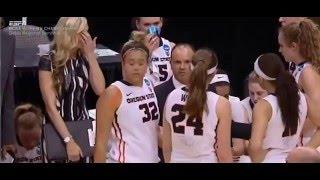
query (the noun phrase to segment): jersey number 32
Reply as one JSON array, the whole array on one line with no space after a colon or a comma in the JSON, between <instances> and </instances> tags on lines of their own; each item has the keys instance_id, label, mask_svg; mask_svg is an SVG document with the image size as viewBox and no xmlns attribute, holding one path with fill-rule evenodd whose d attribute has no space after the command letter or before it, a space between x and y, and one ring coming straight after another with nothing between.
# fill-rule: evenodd
<instances>
[{"instance_id":1,"label":"jersey number 32","mask_svg":"<svg viewBox=\"0 0 320 180\"><path fill-rule=\"evenodd\" d=\"M149 121L152 120L157 120L159 116L158 111L158 109L155 103L156 102L150 102L148 103L147 103L139 105L139 109L144 111L144 112L146 116L142 118L144 123Z\"/></svg>"}]
</instances>

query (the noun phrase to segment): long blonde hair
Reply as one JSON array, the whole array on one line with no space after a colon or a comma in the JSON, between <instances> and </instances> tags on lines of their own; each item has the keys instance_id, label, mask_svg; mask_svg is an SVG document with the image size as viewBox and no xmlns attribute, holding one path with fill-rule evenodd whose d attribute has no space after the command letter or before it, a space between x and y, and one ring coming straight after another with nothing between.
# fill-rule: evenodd
<instances>
[{"instance_id":1,"label":"long blonde hair","mask_svg":"<svg viewBox=\"0 0 320 180\"><path fill-rule=\"evenodd\" d=\"M62 93L61 92L61 85L63 81L62 78L62 73L66 63L72 56L79 52L80 48L78 44L79 44L79 33L88 29L87 19L84 17L61 17L58 22L54 29L55 33L53 41L54 56L53 59L53 74L54 86L58 94Z\"/></svg>"}]
</instances>

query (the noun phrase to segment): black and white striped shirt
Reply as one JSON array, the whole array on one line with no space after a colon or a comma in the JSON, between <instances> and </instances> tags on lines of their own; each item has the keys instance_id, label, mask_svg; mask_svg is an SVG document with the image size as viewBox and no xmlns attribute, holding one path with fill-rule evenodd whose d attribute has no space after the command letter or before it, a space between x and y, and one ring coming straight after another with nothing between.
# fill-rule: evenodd
<instances>
[{"instance_id":1,"label":"black and white striped shirt","mask_svg":"<svg viewBox=\"0 0 320 180\"><path fill-rule=\"evenodd\" d=\"M65 121L75 121L89 119L89 115L86 107L85 96L89 83L89 65L84 56L78 55L77 58L69 59L66 63L63 72L63 79L61 93L57 99L58 99L57 103L57 107L60 114ZM40 58L39 66L39 70L48 71L52 71L53 67L52 61L54 53L52 50L48 55L45 55Z\"/></svg>"}]
</instances>

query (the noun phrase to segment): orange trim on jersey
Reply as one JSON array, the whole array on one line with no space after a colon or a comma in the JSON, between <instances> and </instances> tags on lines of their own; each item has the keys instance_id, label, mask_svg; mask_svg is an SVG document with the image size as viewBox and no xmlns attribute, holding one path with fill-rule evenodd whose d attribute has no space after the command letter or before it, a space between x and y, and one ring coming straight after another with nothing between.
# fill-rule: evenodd
<instances>
[{"instance_id":1,"label":"orange trim on jersey","mask_svg":"<svg viewBox=\"0 0 320 180\"><path fill-rule=\"evenodd\" d=\"M122 137L119 130L119 127L116 125L115 124L113 121L112 124L113 127L117 138L120 140L118 148L119 154L118 162L120 163L124 163L122 162L121 161L121 157L122 153L121 149Z\"/></svg>"},{"instance_id":2,"label":"orange trim on jersey","mask_svg":"<svg viewBox=\"0 0 320 180\"><path fill-rule=\"evenodd\" d=\"M125 162L125 142L123 140L123 162Z\"/></svg>"},{"instance_id":3,"label":"orange trim on jersey","mask_svg":"<svg viewBox=\"0 0 320 180\"><path fill-rule=\"evenodd\" d=\"M123 141L121 129L118 123L117 115L115 115L115 122L116 126L114 126L118 128L118 131L120 135L119 151L119 156L118 160L120 163L124 163L125 162L125 158L124 156L125 152L124 149L125 151L124 144L125 142ZM124 151L121 151L121 144L122 146L122 150ZM122 162L121 159L121 154L123 158L122 157Z\"/></svg>"},{"instance_id":4,"label":"orange trim on jersey","mask_svg":"<svg viewBox=\"0 0 320 180\"><path fill-rule=\"evenodd\" d=\"M219 159L216 148L217 140L217 131L219 123L219 119L217 122L217 124L215 130L215 135L214 140L215 138L215 142L213 146L213 147L215 151L214 151L218 161L219 163Z\"/></svg>"},{"instance_id":5,"label":"orange trim on jersey","mask_svg":"<svg viewBox=\"0 0 320 180\"><path fill-rule=\"evenodd\" d=\"M117 132L116 128L115 127L114 122L112 122L113 129L117 138L119 138Z\"/></svg>"},{"instance_id":6,"label":"orange trim on jersey","mask_svg":"<svg viewBox=\"0 0 320 180\"><path fill-rule=\"evenodd\" d=\"M118 135L118 131L115 124L114 123L113 121L112 124L112 125L114 129L116 137L119 139L120 139L120 135ZM121 151L120 147L121 141L119 143L119 160L118 161L120 162Z\"/></svg>"}]
</instances>

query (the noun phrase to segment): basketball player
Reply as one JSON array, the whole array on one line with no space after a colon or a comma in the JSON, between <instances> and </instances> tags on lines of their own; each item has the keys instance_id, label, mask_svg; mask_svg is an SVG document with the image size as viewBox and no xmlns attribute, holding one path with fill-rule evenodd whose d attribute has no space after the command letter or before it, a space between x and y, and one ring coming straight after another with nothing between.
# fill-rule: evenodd
<instances>
[{"instance_id":1,"label":"basketball player","mask_svg":"<svg viewBox=\"0 0 320 180\"><path fill-rule=\"evenodd\" d=\"M268 92L261 87L259 83L259 79L255 72L253 70L248 76L246 81L247 83L247 88L249 96L242 100L241 103L244 111L244 115L245 123L252 124L252 111L254 107L254 106L258 101L259 100L267 96L268 94ZM251 157L247 156L248 153L247 153L249 142L248 140L245 140L245 155L241 156L240 157L239 162L243 163L247 163L251 162L250 158Z\"/></svg>"},{"instance_id":2,"label":"basketball player","mask_svg":"<svg viewBox=\"0 0 320 180\"><path fill-rule=\"evenodd\" d=\"M260 84L262 88L268 91L269 95L258 101L253 110L253 124L251 138L249 144L249 154L252 162L279 163L285 163L288 153L295 148L299 141L299 137L303 127L307 114L307 100L303 93L300 92L294 79L285 69L280 57L272 53L267 53L258 57L254 64L254 71L259 77Z\"/></svg>"},{"instance_id":3,"label":"basketball player","mask_svg":"<svg viewBox=\"0 0 320 180\"><path fill-rule=\"evenodd\" d=\"M151 81L145 78L148 65L149 51L142 42L130 41L123 45L121 52L123 73L123 81L117 81L109 86L98 100L97 107L96 145L94 155L94 162L140 163L155 163L159 162L158 153L158 132L159 114L157 101Z\"/></svg>"},{"instance_id":4,"label":"basketball player","mask_svg":"<svg viewBox=\"0 0 320 180\"><path fill-rule=\"evenodd\" d=\"M280 28L279 33L278 40L280 47L279 51L281 52L285 59L285 60L290 62L290 72L294 77L300 88L309 98L310 102L308 100L308 107L310 110L309 117L306 121L301 140L301 145L314 150L320 145L320 133L319 129L320 125L320 113L318 107L320 107L320 86L318 82L320 81L319 71L320 65L320 48L318 44L320 43L320 34L319 27L312 21L308 19L305 19L298 22L294 22ZM304 148L300 148L297 152L302 152ZM306 153L301 155L308 155L309 150L306 150Z\"/></svg>"},{"instance_id":5,"label":"basketball player","mask_svg":"<svg viewBox=\"0 0 320 180\"><path fill-rule=\"evenodd\" d=\"M148 74L149 78L153 81L154 85L156 86L170 79L172 75L171 64L170 66L171 53L172 49L175 45L174 43L169 41L161 36L161 29L163 25L163 17L137 17L133 19L133 20L137 30L147 33L146 40L146 44L151 54L149 65Z\"/></svg>"},{"instance_id":6,"label":"basketball player","mask_svg":"<svg viewBox=\"0 0 320 180\"><path fill-rule=\"evenodd\" d=\"M175 90L170 93L167 99L164 110L163 150L165 159L165 162L184 163L205 163L228 162L232 162L232 156L230 143L231 115L230 104L227 99L207 90L209 81L212 77L211 69L214 73L217 63L217 59L213 58L212 52L205 49L200 49L195 54L192 61L194 68L191 74L190 85Z\"/></svg>"},{"instance_id":7,"label":"basketball player","mask_svg":"<svg viewBox=\"0 0 320 180\"><path fill-rule=\"evenodd\" d=\"M261 87L258 81L259 80L257 75L256 75L253 70L248 76L247 81L248 92L249 96L242 100L241 102L244 108L245 112L245 117L246 123L252 123L252 111L255 104L261 99L268 95L268 92Z\"/></svg>"}]
</instances>

